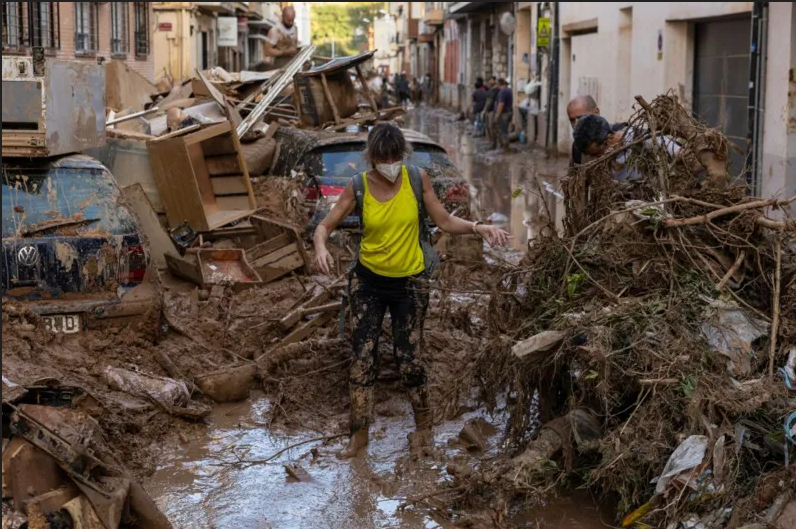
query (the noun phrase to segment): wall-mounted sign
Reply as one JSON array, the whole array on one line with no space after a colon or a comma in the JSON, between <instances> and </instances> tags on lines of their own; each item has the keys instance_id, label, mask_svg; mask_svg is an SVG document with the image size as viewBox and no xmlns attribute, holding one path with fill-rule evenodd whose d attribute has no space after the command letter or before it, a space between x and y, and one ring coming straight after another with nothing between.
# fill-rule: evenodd
<instances>
[{"instance_id":1,"label":"wall-mounted sign","mask_svg":"<svg viewBox=\"0 0 796 529\"><path fill-rule=\"evenodd\" d=\"M551 26L550 28L550 17L542 17L538 19L537 26L537 47L542 48L549 47Z\"/></svg>"},{"instance_id":2,"label":"wall-mounted sign","mask_svg":"<svg viewBox=\"0 0 796 529\"><path fill-rule=\"evenodd\" d=\"M157 27L158 31L162 31L166 32L171 31L173 27L171 22L160 22Z\"/></svg>"},{"instance_id":3,"label":"wall-mounted sign","mask_svg":"<svg viewBox=\"0 0 796 529\"><path fill-rule=\"evenodd\" d=\"M662 30L660 29L658 30L657 39L657 60L660 61L663 59L663 37Z\"/></svg>"},{"instance_id":4,"label":"wall-mounted sign","mask_svg":"<svg viewBox=\"0 0 796 529\"><path fill-rule=\"evenodd\" d=\"M217 17L218 29L218 46L235 47L238 45L238 24L237 17Z\"/></svg>"}]
</instances>

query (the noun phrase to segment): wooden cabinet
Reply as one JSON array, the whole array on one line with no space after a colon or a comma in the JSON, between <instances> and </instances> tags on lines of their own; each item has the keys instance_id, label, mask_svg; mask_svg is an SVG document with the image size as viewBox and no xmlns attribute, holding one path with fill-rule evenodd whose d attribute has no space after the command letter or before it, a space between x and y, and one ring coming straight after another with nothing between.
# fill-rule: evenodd
<instances>
[{"instance_id":1,"label":"wooden cabinet","mask_svg":"<svg viewBox=\"0 0 796 529\"><path fill-rule=\"evenodd\" d=\"M235 129L230 122L223 122L183 136L152 140L147 143L152 165L169 225L174 227L186 221L197 232L208 232L249 216L255 209L255 200L246 165L241 155L240 144Z\"/></svg>"}]
</instances>

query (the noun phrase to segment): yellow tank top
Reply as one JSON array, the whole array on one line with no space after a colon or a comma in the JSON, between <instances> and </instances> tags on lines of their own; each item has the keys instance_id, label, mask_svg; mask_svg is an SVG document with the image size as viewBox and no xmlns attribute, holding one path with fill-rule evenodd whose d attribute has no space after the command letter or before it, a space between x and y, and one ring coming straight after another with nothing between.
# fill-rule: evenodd
<instances>
[{"instance_id":1,"label":"yellow tank top","mask_svg":"<svg viewBox=\"0 0 796 529\"><path fill-rule=\"evenodd\" d=\"M418 204L412 189L407 169L403 165L401 177L401 188L393 198L386 202L380 202L370 195L367 174L364 174L363 219L364 223L364 232L360 245L359 261L373 273L392 278L409 277L420 273L426 268L419 238Z\"/></svg>"}]
</instances>

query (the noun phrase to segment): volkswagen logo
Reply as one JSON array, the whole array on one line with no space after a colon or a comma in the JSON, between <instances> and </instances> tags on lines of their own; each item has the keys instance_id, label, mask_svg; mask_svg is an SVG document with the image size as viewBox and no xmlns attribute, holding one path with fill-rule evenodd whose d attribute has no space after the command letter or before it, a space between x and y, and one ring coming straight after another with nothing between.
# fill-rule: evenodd
<instances>
[{"instance_id":1,"label":"volkswagen logo","mask_svg":"<svg viewBox=\"0 0 796 529\"><path fill-rule=\"evenodd\" d=\"M18 253L17 260L20 265L31 267L37 264L39 259L39 253L36 247L28 245L21 248Z\"/></svg>"}]
</instances>

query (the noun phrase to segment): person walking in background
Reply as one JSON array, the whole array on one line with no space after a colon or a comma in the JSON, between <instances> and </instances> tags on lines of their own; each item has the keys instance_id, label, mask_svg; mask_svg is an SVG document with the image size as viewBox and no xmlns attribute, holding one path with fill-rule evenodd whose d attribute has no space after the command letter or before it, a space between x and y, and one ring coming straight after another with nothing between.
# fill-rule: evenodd
<instances>
[{"instance_id":1,"label":"person walking in background","mask_svg":"<svg viewBox=\"0 0 796 529\"><path fill-rule=\"evenodd\" d=\"M405 73L401 73L396 83L396 87L401 105L405 106L409 104L410 98L410 86L409 81Z\"/></svg>"},{"instance_id":2,"label":"person walking in background","mask_svg":"<svg viewBox=\"0 0 796 529\"><path fill-rule=\"evenodd\" d=\"M488 93L486 86L484 84L483 78L477 77L475 84L475 88L472 94L472 110L474 118L474 136L480 137L484 135L484 111L486 104Z\"/></svg>"},{"instance_id":3,"label":"person walking in background","mask_svg":"<svg viewBox=\"0 0 796 529\"><path fill-rule=\"evenodd\" d=\"M496 100L497 105L495 111L495 116L496 130L501 146L504 150L508 150L509 146L509 131L511 122L513 115L513 94L506 80L501 77L497 83L499 89Z\"/></svg>"},{"instance_id":4,"label":"person walking in background","mask_svg":"<svg viewBox=\"0 0 796 529\"><path fill-rule=\"evenodd\" d=\"M330 233L353 211L358 212L363 232L357 258L349 275L349 297L351 305L353 359L349 375L350 399L350 440L347 448L340 453L340 457L353 457L368 444L374 401L374 387L378 373L378 346L384 317L388 307L391 315L395 358L403 385L407 389L414 414L417 431L409 436L414 448L434 441L431 432L433 422L426 385L426 372L422 357L423 329L425 315L429 302L429 294L414 283L419 279L430 278L439 259L431 244L427 215L441 231L454 235L477 234L493 245L505 245L510 235L497 227L464 220L449 214L436 196L428 174L418 167L403 165L410 152L410 147L399 127L391 122L380 122L369 131L364 158L372 167L364 173L356 175L314 233L316 264L322 273L331 274L330 263L332 259L326 246Z\"/></svg>"},{"instance_id":5,"label":"person walking in background","mask_svg":"<svg viewBox=\"0 0 796 529\"><path fill-rule=\"evenodd\" d=\"M499 90L497 86L497 80L495 76L491 76L487 82L488 92L484 113L485 113L485 124L488 138L491 143L491 147L492 149L496 148L497 140L495 133L494 126L495 126L494 113L497 97Z\"/></svg>"}]
</instances>

